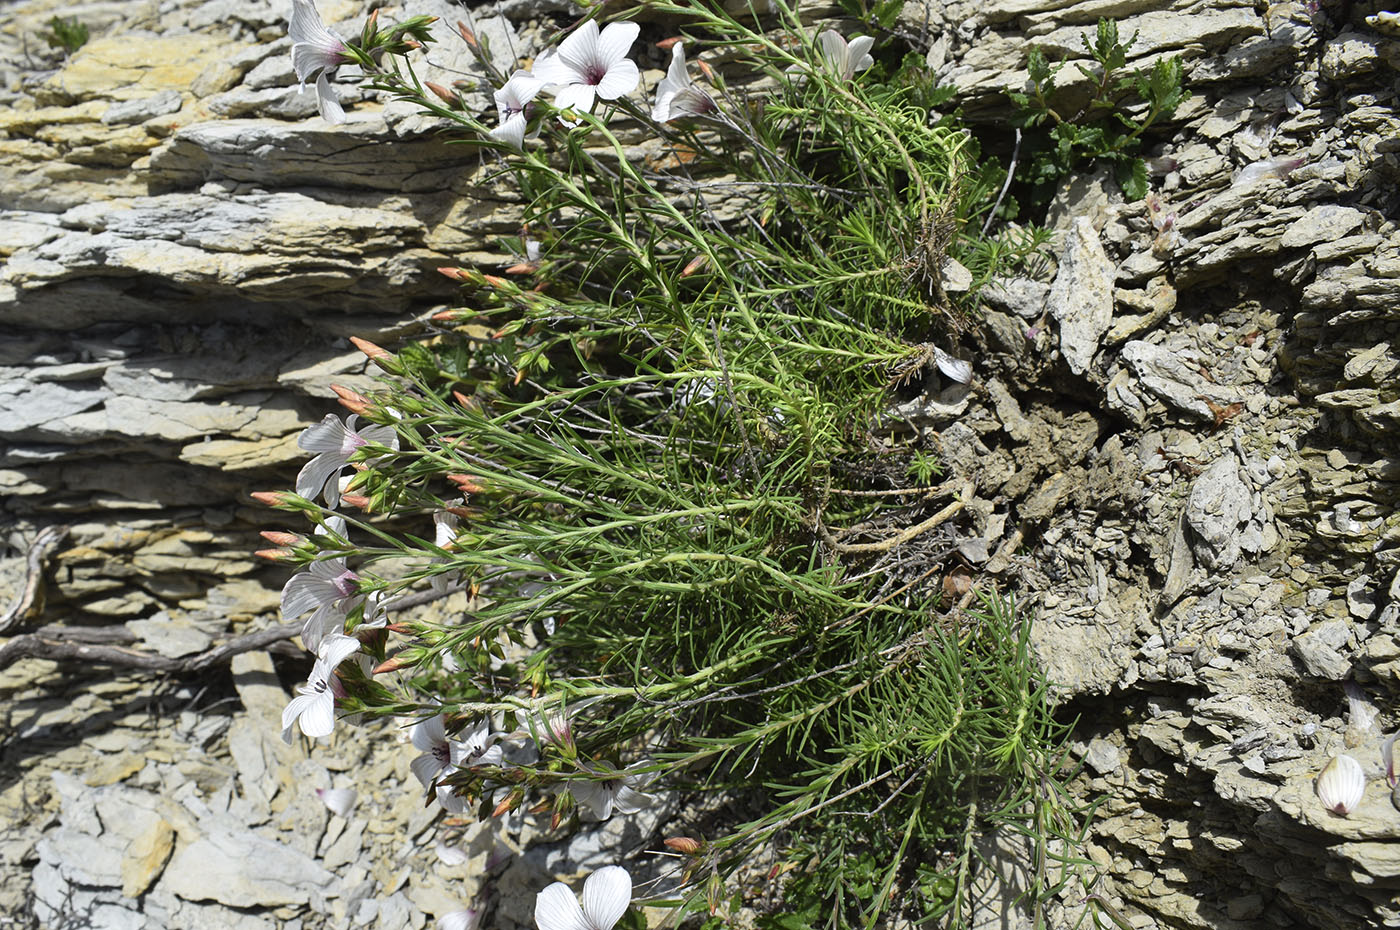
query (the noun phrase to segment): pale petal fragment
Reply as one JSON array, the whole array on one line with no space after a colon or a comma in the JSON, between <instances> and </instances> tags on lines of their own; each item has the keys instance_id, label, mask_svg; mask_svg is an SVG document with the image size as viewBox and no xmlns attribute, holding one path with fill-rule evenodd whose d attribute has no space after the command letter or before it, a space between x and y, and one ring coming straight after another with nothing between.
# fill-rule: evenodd
<instances>
[{"instance_id":1,"label":"pale petal fragment","mask_svg":"<svg viewBox=\"0 0 1400 930\"><path fill-rule=\"evenodd\" d=\"M568 886L561 882L556 882L543 889L537 896L534 915L538 930L598 930L589 924L575 896Z\"/></svg>"},{"instance_id":2,"label":"pale petal fragment","mask_svg":"<svg viewBox=\"0 0 1400 930\"><path fill-rule=\"evenodd\" d=\"M1348 754L1334 756L1319 776L1315 785L1316 794L1329 811L1344 816L1348 815L1360 802L1364 794L1366 779L1360 764Z\"/></svg>"},{"instance_id":3,"label":"pale petal fragment","mask_svg":"<svg viewBox=\"0 0 1400 930\"><path fill-rule=\"evenodd\" d=\"M597 97L604 100L612 100L625 95L635 89L640 81L640 73L635 63L629 60L621 60L611 65L596 86Z\"/></svg>"},{"instance_id":4,"label":"pale petal fragment","mask_svg":"<svg viewBox=\"0 0 1400 930\"><path fill-rule=\"evenodd\" d=\"M609 69L625 60L640 32L640 25L634 22L614 22L603 30L597 44L600 63Z\"/></svg>"},{"instance_id":5,"label":"pale petal fragment","mask_svg":"<svg viewBox=\"0 0 1400 930\"><path fill-rule=\"evenodd\" d=\"M632 880L627 871L619 866L608 866L595 872L586 880L582 895L584 916L594 930L611 930L625 912L630 903L632 891Z\"/></svg>"}]
</instances>

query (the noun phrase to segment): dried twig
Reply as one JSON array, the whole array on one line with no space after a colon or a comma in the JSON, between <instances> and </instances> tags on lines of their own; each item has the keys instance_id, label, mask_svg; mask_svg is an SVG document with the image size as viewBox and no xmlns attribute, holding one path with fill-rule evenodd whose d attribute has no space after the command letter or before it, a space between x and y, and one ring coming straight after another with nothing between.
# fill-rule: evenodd
<instances>
[{"instance_id":1,"label":"dried twig","mask_svg":"<svg viewBox=\"0 0 1400 930\"><path fill-rule=\"evenodd\" d=\"M25 621L36 619L43 610L44 602L43 584L45 565L52 552L68 536L68 528L56 525L47 527L37 534L27 555L26 574L25 580L13 603L0 616L0 636Z\"/></svg>"}]
</instances>

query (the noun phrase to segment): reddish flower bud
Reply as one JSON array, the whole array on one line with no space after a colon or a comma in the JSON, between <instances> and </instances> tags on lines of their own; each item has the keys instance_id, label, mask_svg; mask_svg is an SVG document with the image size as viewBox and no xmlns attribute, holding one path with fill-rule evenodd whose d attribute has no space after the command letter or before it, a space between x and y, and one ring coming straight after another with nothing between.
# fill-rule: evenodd
<instances>
[{"instance_id":1,"label":"reddish flower bud","mask_svg":"<svg viewBox=\"0 0 1400 930\"><path fill-rule=\"evenodd\" d=\"M289 561L294 560L295 556L291 550L284 548L258 550L254 552L255 556L272 561Z\"/></svg>"},{"instance_id":2,"label":"reddish flower bud","mask_svg":"<svg viewBox=\"0 0 1400 930\"><path fill-rule=\"evenodd\" d=\"M522 262L511 266L505 269L504 274L513 275L531 274L537 271L539 266L531 262Z\"/></svg>"},{"instance_id":3,"label":"reddish flower bud","mask_svg":"<svg viewBox=\"0 0 1400 930\"><path fill-rule=\"evenodd\" d=\"M683 41L683 37L679 36L674 36L662 40L656 43L656 47L660 50L669 52L676 43Z\"/></svg>"},{"instance_id":4,"label":"reddish flower bud","mask_svg":"<svg viewBox=\"0 0 1400 930\"><path fill-rule=\"evenodd\" d=\"M249 494L253 499L268 506L275 507L292 507L291 495L287 492L277 491L260 491Z\"/></svg>"},{"instance_id":5,"label":"reddish flower bud","mask_svg":"<svg viewBox=\"0 0 1400 930\"><path fill-rule=\"evenodd\" d=\"M458 26L458 32L469 47L474 51L479 51L480 47L479 43L473 31L464 23L459 21Z\"/></svg>"},{"instance_id":6,"label":"reddish flower bud","mask_svg":"<svg viewBox=\"0 0 1400 930\"><path fill-rule=\"evenodd\" d=\"M348 504L366 512L370 511L371 502L369 498L362 495L350 493L343 493L340 498L344 503Z\"/></svg>"},{"instance_id":7,"label":"reddish flower bud","mask_svg":"<svg viewBox=\"0 0 1400 930\"><path fill-rule=\"evenodd\" d=\"M514 286L504 279L494 275L482 275L483 281L492 287L500 289L510 289Z\"/></svg>"},{"instance_id":8,"label":"reddish flower bud","mask_svg":"<svg viewBox=\"0 0 1400 930\"><path fill-rule=\"evenodd\" d=\"M453 390L452 394L459 404L466 408L474 409L476 405L473 399L469 398L458 390Z\"/></svg>"},{"instance_id":9,"label":"reddish flower bud","mask_svg":"<svg viewBox=\"0 0 1400 930\"><path fill-rule=\"evenodd\" d=\"M371 675L374 676L394 671L412 664L404 660L402 656L394 656L381 663L371 670Z\"/></svg>"},{"instance_id":10,"label":"reddish flower bud","mask_svg":"<svg viewBox=\"0 0 1400 930\"><path fill-rule=\"evenodd\" d=\"M304 536L282 531L261 531L260 535L267 540L277 546L282 547L296 547L305 544L306 540Z\"/></svg>"},{"instance_id":11,"label":"reddish flower bud","mask_svg":"<svg viewBox=\"0 0 1400 930\"><path fill-rule=\"evenodd\" d=\"M369 358L373 360L392 358L392 354L378 345L361 338L352 336L350 340L352 344Z\"/></svg>"},{"instance_id":12,"label":"reddish flower bud","mask_svg":"<svg viewBox=\"0 0 1400 930\"><path fill-rule=\"evenodd\" d=\"M353 390L337 384L331 384L331 389L338 397L341 404L353 413L363 416L371 409L372 403L369 398Z\"/></svg>"},{"instance_id":13,"label":"reddish flower bud","mask_svg":"<svg viewBox=\"0 0 1400 930\"><path fill-rule=\"evenodd\" d=\"M424 83L426 87L447 104L455 107L459 102L458 96L454 91L433 82L425 81Z\"/></svg>"},{"instance_id":14,"label":"reddish flower bud","mask_svg":"<svg viewBox=\"0 0 1400 930\"><path fill-rule=\"evenodd\" d=\"M467 280L464 270L457 267L443 266L436 268L436 271L452 280L461 282Z\"/></svg>"},{"instance_id":15,"label":"reddish flower bud","mask_svg":"<svg viewBox=\"0 0 1400 930\"><path fill-rule=\"evenodd\" d=\"M485 487L478 483L478 479L474 476L465 474L449 474L445 477L459 488L459 489L468 494L478 494L485 492Z\"/></svg>"},{"instance_id":16,"label":"reddish flower bud","mask_svg":"<svg viewBox=\"0 0 1400 930\"><path fill-rule=\"evenodd\" d=\"M667 838L663 841L664 845L671 849L686 855L693 855L701 851L704 845L701 841L688 837L680 836Z\"/></svg>"},{"instance_id":17,"label":"reddish flower bud","mask_svg":"<svg viewBox=\"0 0 1400 930\"><path fill-rule=\"evenodd\" d=\"M708 263L708 257L702 254L691 259L683 269L680 275L681 278L687 278L700 271L706 267Z\"/></svg>"}]
</instances>

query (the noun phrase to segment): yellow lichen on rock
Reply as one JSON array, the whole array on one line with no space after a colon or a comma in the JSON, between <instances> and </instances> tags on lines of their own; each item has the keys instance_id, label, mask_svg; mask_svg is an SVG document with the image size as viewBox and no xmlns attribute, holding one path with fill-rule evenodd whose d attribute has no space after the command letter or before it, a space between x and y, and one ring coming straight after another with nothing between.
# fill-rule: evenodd
<instances>
[{"instance_id":1,"label":"yellow lichen on rock","mask_svg":"<svg viewBox=\"0 0 1400 930\"><path fill-rule=\"evenodd\" d=\"M138 42L125 37L95 39L78 50L63 68L36 89L35 96L40 103L65 105L80 101L97 99L117 101L141 98L163 90L186 92L205 68L231 52L228 42L216 36L189 34L145 38Z\"/></svg>"}]
</instances>

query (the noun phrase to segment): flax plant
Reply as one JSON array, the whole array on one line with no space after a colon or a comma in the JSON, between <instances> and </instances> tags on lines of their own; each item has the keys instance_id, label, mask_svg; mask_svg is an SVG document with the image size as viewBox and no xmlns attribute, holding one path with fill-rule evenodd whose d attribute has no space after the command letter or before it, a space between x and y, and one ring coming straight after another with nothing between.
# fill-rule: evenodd
<instances>
[{"instance_id":1,"label":"flax plant","mask_svg":"<svg viewBox=\"0 0 1400 930\"><path fill-rule=\"evenodd\" d=\"M777 862L783 895L765 919L780 927L878 927L902 918L933 926L970 926L989 835L1019 847L1029 864L1021 905L1045 926L1043 908L1075 874L1083 817L1065 797L1064 738L1012 601L987 594L977 610L939 609L943 570L968 489L910 481L909 462L926 454L913 438L892 442L888 411L896 389L938 378L935 360L968 323L941 288L944 260L974 248L962 225L987 204L961 130L931 118L906 70L883 60L865 75L862 44L818 40L781 1L761 18L698 2L652 2L622 14L673 22L702 62L713 113L658 124L635 94L560 112L519 77L501 119L527 119L540 138L498 131L462 108L455 90L421 85L408 58L354 50L378 86L458 125L521 196L524 262L505 278L474 267L443 269L464 291L433 338L390 351L364 346L385 373L382 390L346 405L396 435L396 445L362 438L346 460L357 469L342 499L363 509L344 530L312 499L279 496L322 528L285 552L292 561L353 558L358 586L395 620L387 632L365 624L364 607L350 607L346 627L372 658L340 667L342 712L445 720L448 734L490 724L502 741L529 738L536 752L447 767L435 785L474 803L482 817L528 808L564 832L583 814L607 816L646 792L681 792L709 813L672 826L681 865L654 888L650 902L674 908L673 920L721 920L729 908L766 889L754 862ZM435 582L469 592L469 609L449 622L428 622L397 606ZM507 84L467 28L488 91ZM453 521L435 541L419 534L433 512Z\"/></svg>"}]
</instances>

